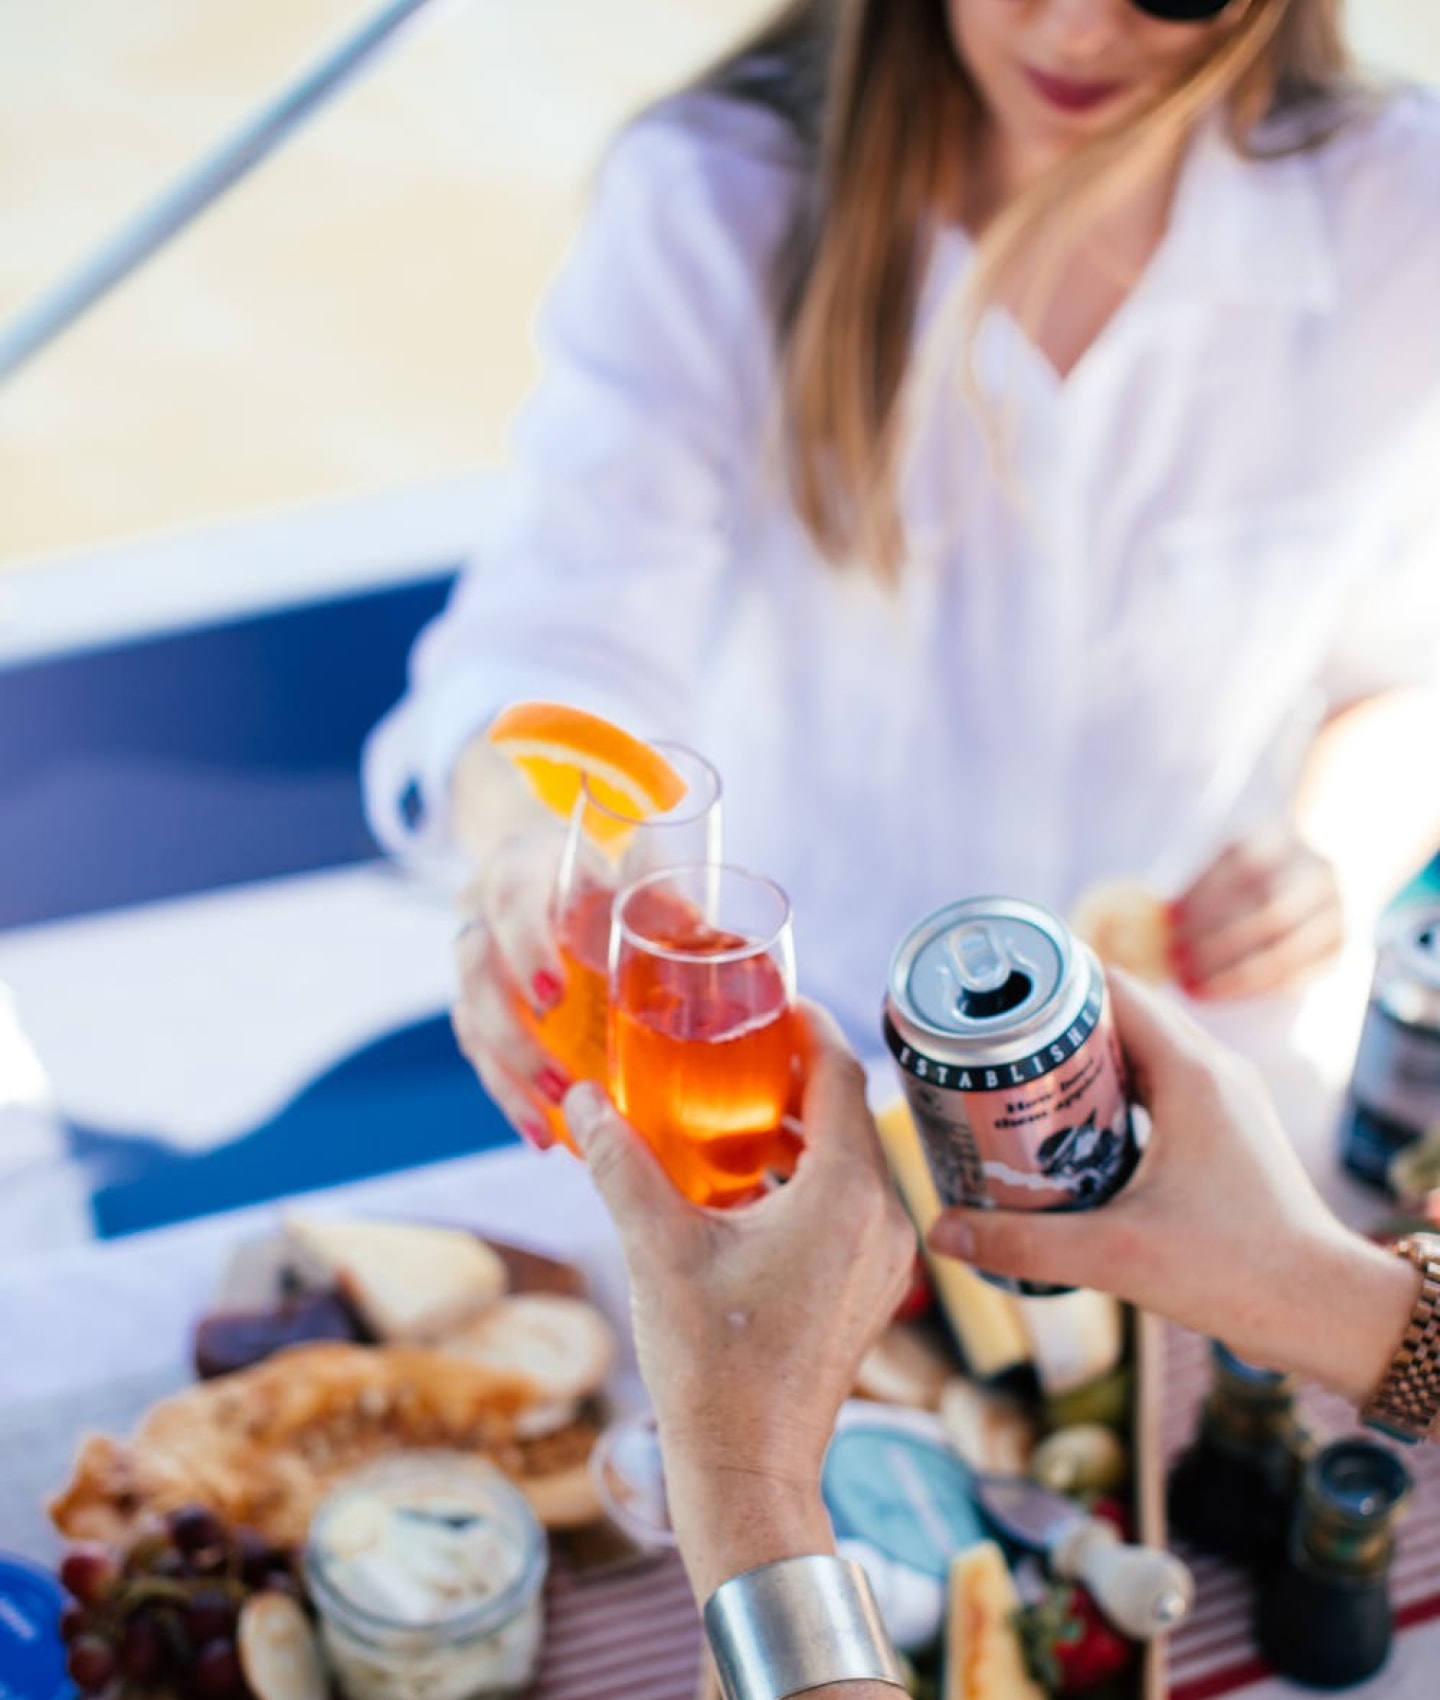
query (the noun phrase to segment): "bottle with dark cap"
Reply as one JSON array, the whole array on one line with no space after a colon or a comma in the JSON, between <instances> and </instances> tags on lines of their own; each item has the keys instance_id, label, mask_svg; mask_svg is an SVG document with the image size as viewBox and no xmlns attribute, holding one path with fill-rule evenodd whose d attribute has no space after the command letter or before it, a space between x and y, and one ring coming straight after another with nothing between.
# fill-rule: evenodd
<instances>
[{"instance_id":1,"label":"bottle with dark cap","mask_svg":"<svg viewBox=\"0 0 1440 1700\"><path fill-rule=\"evenodd\" d=\"M1306 1463L1316 1444L1294 1409L1295 1381L1291 1376L1248 1364L1216 1341L1211 1347L1212 1383L1203 1406L1196 1436L1174 1465L1168 1485L1168 1513L1172 1529L1200 1550L1249 1563L1278 1557L1283 1550Z\"/></svg>"},{"instance_id":2,"label":"bottle with dark cap","mask_svg":"<svg viewBox=\"0 0 1440 1700\"><path fill-rule=\"evenodd\" d=\"M1411 1488L1411 1477L1396 1453L1375 1442L1357 1438L1335 1442L1318 1452L1308 1466L1282 1562L1260 1577L1256 1597L1256 1636L1262 1654L1283 1676L1319 1688L1339 1688L1365 1680L1384 1665L1392 1642L1394 1617L1389 1585L1397 1519Z\"/></svg>"}]
</instances>

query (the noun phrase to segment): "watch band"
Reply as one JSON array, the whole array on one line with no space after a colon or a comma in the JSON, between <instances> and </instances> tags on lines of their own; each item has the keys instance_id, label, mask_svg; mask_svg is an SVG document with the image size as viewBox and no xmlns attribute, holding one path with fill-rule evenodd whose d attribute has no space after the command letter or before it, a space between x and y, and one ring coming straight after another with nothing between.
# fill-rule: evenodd
<instances>
[{"instance_id":1,"label":"watch band","mask_svg":"<svg viewBox=\"0 0 1440 1700\"><path fill-rule=\"evenodd\" d=\"M1384 1377L1359 1414L1364 1422L1392 1438L1411 1443L1424 1439L1440 1414L1440 1235L1418 1234L1396 1241L1391 1249L1417 1269L1422 1279L1410 1322Z\"/></svg>"},{"instance_id":2,"label":"watch band","mask_svg":"<svg viewBox=\"0 0 1440 1700\"><path fill-rule=\"evenodd\" d=\"M776 1561L733 1577L715 1590L704 1609L704 1623L726 1700L777 1700L833 1683L866 1679L905 1688L902 1672L862 1568L852 1561L825 1555L809 1555Z\"/></svg>"}]
</instances>

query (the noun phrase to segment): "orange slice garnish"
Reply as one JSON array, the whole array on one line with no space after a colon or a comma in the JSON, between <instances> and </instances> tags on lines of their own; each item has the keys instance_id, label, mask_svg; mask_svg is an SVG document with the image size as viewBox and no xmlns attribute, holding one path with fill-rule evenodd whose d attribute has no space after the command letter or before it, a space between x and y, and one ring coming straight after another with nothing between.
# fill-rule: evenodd
<instances>
[{"instance_id":1,"label":"orange slice garnish","mask_svg":"<svg viewBox=\"0 0 1440 1700\"><path fill-rule=\"evenodd\" d=\"M541 802L558 815L570 816L585 781L598 804L620 816L639 821L670 810L683 799L687 787L682 777L653 747L600 716L563 704L527 701L511 705L499 713L488 729L488 739L520 770ZM617 824L616 834L625 834L624 824Z\"/></svg>"}]
</instances>

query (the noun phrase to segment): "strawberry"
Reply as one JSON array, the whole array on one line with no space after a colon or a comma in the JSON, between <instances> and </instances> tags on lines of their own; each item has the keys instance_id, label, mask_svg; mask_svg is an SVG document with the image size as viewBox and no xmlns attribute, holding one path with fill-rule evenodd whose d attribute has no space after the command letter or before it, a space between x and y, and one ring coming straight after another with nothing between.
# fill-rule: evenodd
<instances>
[{"instance_id":1,"label":"strawberry","mask_svg":"<svg viewBox=\"0 0 1440 1700\"><path fill-rule=\"evenodd\" d=\"M1051 1583L1042 1599L1021 1609L1017 1624L1032 1677L1052 1694L1063 1696L1082 1693L1128 1670L1138 1652L1137 1646L1108 1625L1088 1591L1067 1583Z\"/></svg>"}]
</instances>

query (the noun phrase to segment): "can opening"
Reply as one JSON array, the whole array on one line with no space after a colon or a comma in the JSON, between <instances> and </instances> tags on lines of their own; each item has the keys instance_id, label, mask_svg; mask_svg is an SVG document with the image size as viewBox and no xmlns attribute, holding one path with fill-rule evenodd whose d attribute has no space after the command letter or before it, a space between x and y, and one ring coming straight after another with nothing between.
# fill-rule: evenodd
<instances>
[{"instance_id":1,"label":"can opening","mask_svg":"<svg viewBox=\"0 0 1440 1700\"><path fill-rule=\"evenodd\" d=\"M957 1002L957 1012L968 1020L990 1020L1005 1014L1023 1004L1030 994L1033 984L1030 978L1018 969L1013 969L1003 985L991 991L979 992L963 991Z\"/></svg>"},{"instance_id":2,"label":"can opening","mask_svg":"<svg viewBox=\"0 0 1440 1700\"><path fill-rule=\"evenodd\" d=\"M949 954L961 989L956 1002L957 1013L969 1020L993 1019L1020 1006L1030 994L1033 984L1032 978L1016 967L1000 939L988 925L978 923L957 929L947 942Z\"/></svg>"}]
</instances>

